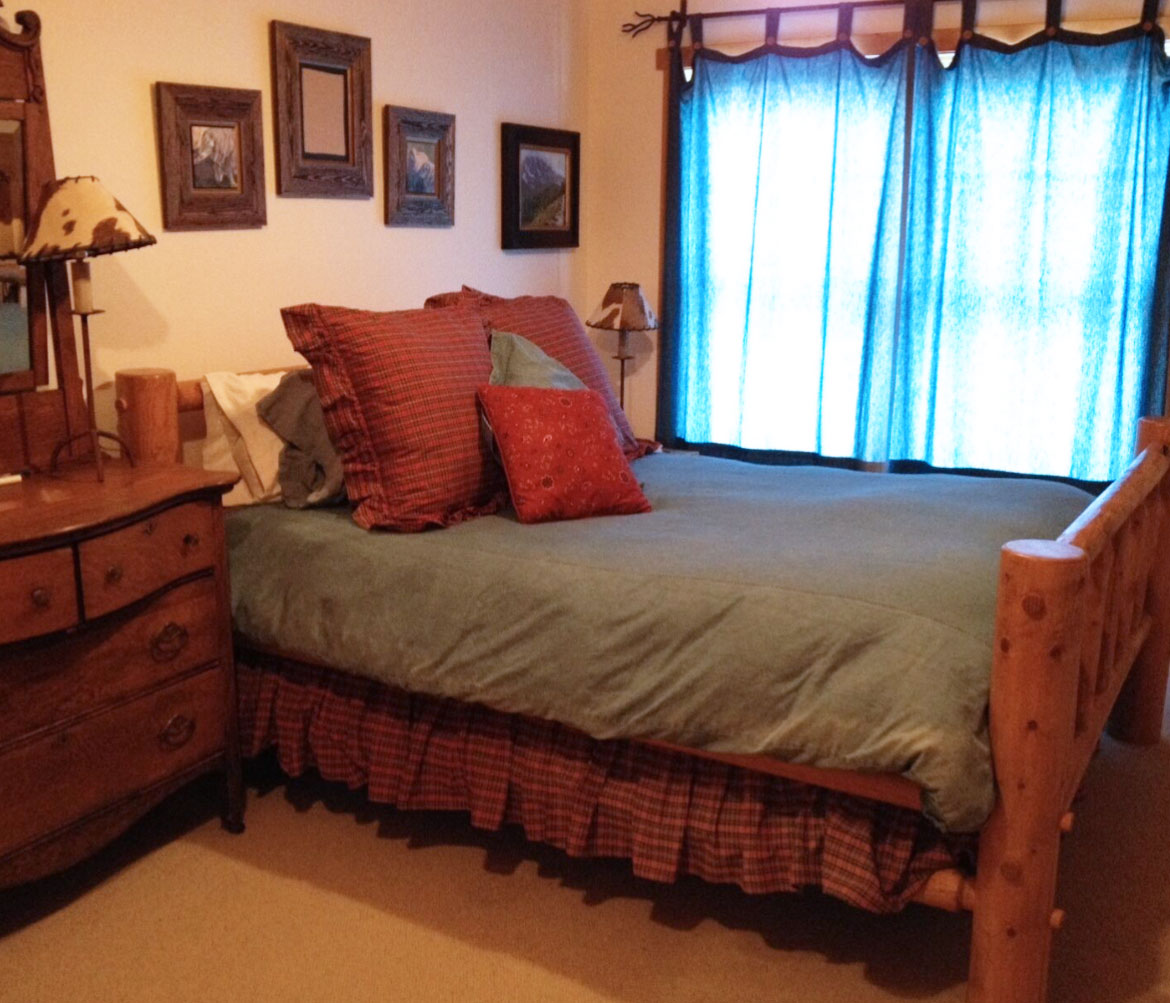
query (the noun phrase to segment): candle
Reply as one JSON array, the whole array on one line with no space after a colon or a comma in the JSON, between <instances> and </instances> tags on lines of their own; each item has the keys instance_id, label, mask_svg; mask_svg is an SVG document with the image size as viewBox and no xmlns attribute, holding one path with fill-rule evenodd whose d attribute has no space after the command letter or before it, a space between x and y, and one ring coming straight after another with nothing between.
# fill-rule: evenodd
<instances>
[{"instance_id":1,"label":"candle","mask_svg":"<svg viewBox=\"0 0 1170 1003\"><path fill-rule=\"evenodd\" d=\"M93 314L94 310L90 270L90 263L84 259L79 259L71 262L71 267L73 287L73 311L80 314Z\"/></svg>"}]
</instances>

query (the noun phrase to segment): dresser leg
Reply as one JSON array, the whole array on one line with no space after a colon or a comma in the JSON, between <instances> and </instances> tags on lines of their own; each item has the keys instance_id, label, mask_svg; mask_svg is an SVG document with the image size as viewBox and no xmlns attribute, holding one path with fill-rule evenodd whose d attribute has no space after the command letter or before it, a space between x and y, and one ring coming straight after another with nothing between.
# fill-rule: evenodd
<instances>
[{"instance_id":1,"label":"dresser leg","mask_svg":"<svg viewBox=\"0 0 1170 1003\"><path fill-rule=\"evenodd\" d=\"M240 834L245 831L244 814L246 803L246 794L243 782L241 765L238 758L230 757L226 767L225 788L225 805L222 820L222 827L231 834Z\"/></svg>"},{"instance_id":2,"label":"dresser leg","mask_svg":"<svg viewBox=\"0 0 1170 1003\"><path fill-rule=\"evenodd\" d=\"M224 561L217 570L216 580L222 637L223 665L226 681L225 699L227 712L224 740L225 788L225 803L222 821L223 828L233 834L244 833L244 814L246 803L238 720L237 681L234 661L228 564ZM217 507L214 514L213 532L215 537L216 553L226 554L226 545L222 507Z\"/></svg>"}]
</instances>

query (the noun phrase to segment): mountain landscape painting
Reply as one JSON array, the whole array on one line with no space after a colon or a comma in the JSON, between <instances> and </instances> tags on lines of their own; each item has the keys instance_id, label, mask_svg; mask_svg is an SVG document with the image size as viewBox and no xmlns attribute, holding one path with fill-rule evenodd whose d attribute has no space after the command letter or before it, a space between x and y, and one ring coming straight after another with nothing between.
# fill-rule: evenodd
<instances>
[{"instance_id":1,"label":"mountain landscape painting","mask_svg":"<svg viewBox=\"0 0 1170 1003\"><path fill-rule=\"evenodd\" d=\"M406 143L406 191L410 194L437 195L435 164L438 144L435 140L420 140L407 138Z\"/></svg>"},{"instance_id":2,"label":"mountain landscape painting","mask_svg":"<svg viewBox=\"0 0 1170 1003\"><path fill-rule=\"evenodd\" d=\"M567 228L569 215L567 181L570 168L568 151L527 146L522 145L519 150L519 202L520 228L531 230L563 230Z\"/></svg>"},{"instance_id":3,"label":"mountain landscape painting","mask_svg":"<svg viewBox=\"0 0 1170 1003\"><path fill-rule=\"evenodd\" d=\"M506 250L579 247L580 171L580 132L506 122L501 124L501 247Z\"/></svg>"}]
</instances>

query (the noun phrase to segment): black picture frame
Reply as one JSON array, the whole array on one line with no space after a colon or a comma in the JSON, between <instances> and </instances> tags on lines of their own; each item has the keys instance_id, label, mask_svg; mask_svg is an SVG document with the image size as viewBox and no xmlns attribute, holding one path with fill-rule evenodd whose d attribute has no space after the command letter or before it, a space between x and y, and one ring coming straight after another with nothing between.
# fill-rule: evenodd
<instances>
[{"instance_id":1,"label":"black picture frame","mask_svg":"<svg viewBox=\"0 0 1170 1003\"><path fill-rule=\"evenodd\" d=\"M266 223L266 210L261 103L260 91L160 82L156 84L157 119L164 228L171 230L236 229L261 227ZM207 142L198 142L201 135Z\"/></svg>"},{"instance_id":2,"label":"black picture frame","mask_svg":"<svg viewBox=\"0 0 1170 1003\"><path fill-rule=\"evenodd\" d=\"M386 226L445 227L454 226L455 156L455 115L388 105L384 109L385 219Z\"/></svg>"},{"instance_id":3,"label":"black picture frame","mask_svg":"<svg viewBox=\"0 0 1170 1003\"><path fill-rule=\"evenodd\" d=\"M580 133L511 123L504 123L501 128L502 185L501 191L502 229L501 245L503 249L562 248L579 246L580 141Z\"/></svg>"},{"instance_id":4,"label":"black picture frame","mask_svg":"<svg viewBox=\"0 0 1170 1003\"><path fill-rule=\"evenodd\" d=\"M368 38L276 21L270 22L275 113L274 117L277 164L277 195L301 197L366 198L373 196L373 113L371 79L371 44ZM317 102L305 100L305 76L334 81L338 90L337 112L317 111ZM314 150L312 137L323 113L326 131L336 136L337 150Z\"/></svg>"}]
</instances>

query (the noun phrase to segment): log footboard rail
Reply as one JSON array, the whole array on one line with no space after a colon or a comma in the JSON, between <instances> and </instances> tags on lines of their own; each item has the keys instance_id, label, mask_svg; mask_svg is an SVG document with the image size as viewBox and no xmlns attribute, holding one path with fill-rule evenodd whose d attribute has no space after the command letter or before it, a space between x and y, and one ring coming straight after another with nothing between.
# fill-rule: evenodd
<instances>
[{"instance_id":1,"label":"log footboard rail","mask_svg":"<svg viewBox=\"0 0 1170 1003\"><path fill-rule=\"evenodd\" d=\"M1070 806L1106 725L1120 739L1149 745L1160 740L1170 649L1170 419L1142 419L1136 460L1056 541L1015 541L1004 545L1001 558L990 696L990 733L998 790L997 806L981 834L976 879L966 895L974 911L968 996L969 1003L1045 1003L1052 931L1064 920L1054 902L1061 835L1071 828Z\"/></svg>"}]
</instances>

